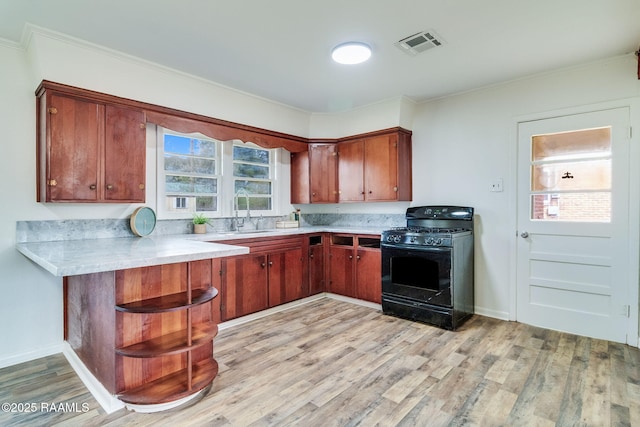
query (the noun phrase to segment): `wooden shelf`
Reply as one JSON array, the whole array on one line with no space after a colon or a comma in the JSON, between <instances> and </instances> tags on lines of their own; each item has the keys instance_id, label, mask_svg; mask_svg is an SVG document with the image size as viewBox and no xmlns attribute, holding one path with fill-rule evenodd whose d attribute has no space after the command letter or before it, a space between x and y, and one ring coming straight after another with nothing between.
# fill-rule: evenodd
<instances>
[{"instance_id":1,"label":"wooden shelf","mask_svg":"<svg viewBox=\"0 0 640 427\"><path fill-rule=\"evenodd\" d=\"M192 297L190 305L188 302L187 292L183 292L144 300L137 301L120 305L116 305L116 310L129 313L157 313L181 310L196 306L210 301L217 296L218 290L212 286L206 289L197 288L192 291Z\"/></svg>"},{"instance_id":2,"label":"wooden shelf","mask_svg":"<svg viewBox=\"0 0 640 427\"><path fill-rule=\"evenodd\" d=\"M116 353L124 356L142 358L165 356L182 353L204 345L211 344L213 339L218 334L218 326L214 323L205 323L196 325L192 329L192 342L189 347L187 340L187 330L180 331L149 340L141 342L122 348L116 349Z\"/></svg>"},{"instance_id":3,"label":"wooden shelf","mask_svg":"<svg viewBox=\"0 0 640 427\"><path fill-rule=\"evenodd\" d=\"M194 364L192 372L192 386L190 390L188 387L188 370L184 369L138 387L131 389L119 394L118 398L125 403L138 404L142 405L164 403L177 400L194 394L209 385L218 373L218 363L213 359L208 359Z\"/></svg>"}]
</instances>

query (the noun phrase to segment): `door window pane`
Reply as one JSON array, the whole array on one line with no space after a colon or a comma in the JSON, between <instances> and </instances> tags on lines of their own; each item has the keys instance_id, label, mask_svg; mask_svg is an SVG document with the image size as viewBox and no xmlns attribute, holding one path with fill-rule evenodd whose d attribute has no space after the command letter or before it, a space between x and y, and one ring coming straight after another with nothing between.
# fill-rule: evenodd
<instances>
[{"instance_id":1,"label":"door window pane","mask_svg":"<svg viewBox=\"0 0 640 427\"><path fill-rule=\"evenodd\" d=\"M611 127L550 134L532 136L531 153L531 220L539 220L594 222L609 222L611 217L612 160L611 155Z\"/></svg>"}]
</instances>

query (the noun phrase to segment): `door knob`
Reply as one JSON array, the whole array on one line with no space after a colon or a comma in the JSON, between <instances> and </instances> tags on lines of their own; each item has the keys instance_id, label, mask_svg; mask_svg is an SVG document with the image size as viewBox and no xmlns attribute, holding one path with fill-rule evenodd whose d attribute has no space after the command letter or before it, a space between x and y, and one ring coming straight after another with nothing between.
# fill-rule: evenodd
<instances>
[{"instance_id":1,"label":"door knob","mask_svg":"<svg viewBox=\"0 0 640 427\"><path fill-rule=\"evenodd\" d=\"M520 234L520 235L522 238L526 238L529 237L529 233L525 231Z\"/></svg>"}]
</instances>

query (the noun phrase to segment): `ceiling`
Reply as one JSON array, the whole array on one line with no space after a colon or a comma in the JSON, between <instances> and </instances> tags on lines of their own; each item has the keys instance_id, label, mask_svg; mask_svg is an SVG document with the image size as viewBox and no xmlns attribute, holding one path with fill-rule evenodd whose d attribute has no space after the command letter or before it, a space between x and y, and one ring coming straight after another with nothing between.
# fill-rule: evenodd
<instances>
[{"instance_id":1,"label":"ceiling","mask_svg":"<svg viewBox=\"0 0 640 427\"><path fill-rule=\"evenodd\" d=\"M25 22L135 56L239 90L311 112L343 111L403 95L419 102L560 68L568 67L634 52L640 44L640 0L421 0L326 0L320 1L282 0L0 0L0 38L21 43ZM373 56L367 63L352 66L331 63L330 52L335 45L352 40L365 42L373 48ZM393 44L422 30L434 30L444 44L411 57Z\"/></svg>"}]
</instances>

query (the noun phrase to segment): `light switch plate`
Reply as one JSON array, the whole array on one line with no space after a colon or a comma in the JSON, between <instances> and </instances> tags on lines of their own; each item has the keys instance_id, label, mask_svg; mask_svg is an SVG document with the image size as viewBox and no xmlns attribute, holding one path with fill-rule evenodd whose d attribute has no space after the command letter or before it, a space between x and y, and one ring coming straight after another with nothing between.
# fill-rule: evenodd
<instances>
[{"instance_id":1,"label":"light switch plate","mask_svg":"<svg viewBox=\"0 0 640 427\"><path fill-rule=\"evenodd\" d=\"M500 178L495 180L490 184L490 191L493 192L502 192L503 190L503 180Z\"/></svg>"}]
</instances>

